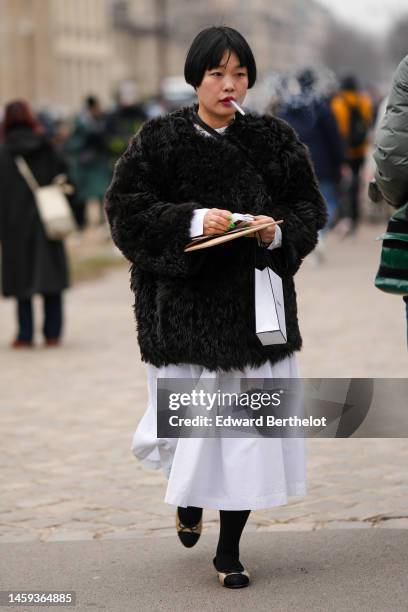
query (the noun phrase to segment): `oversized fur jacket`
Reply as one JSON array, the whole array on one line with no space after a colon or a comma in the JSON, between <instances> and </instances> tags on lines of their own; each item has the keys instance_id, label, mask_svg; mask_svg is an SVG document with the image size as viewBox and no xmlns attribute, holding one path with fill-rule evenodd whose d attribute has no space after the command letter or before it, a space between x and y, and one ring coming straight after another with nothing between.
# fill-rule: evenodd
<instances>
[{"instance_id":1,"label":"oversized fur jacket","mask_svg":"<svg viewBox=\"0 0 408 612\"><path fill-rule=\"evenodd\" d=\"M184 363L199 364L212 371L257 367L269 360L274 363L301 349L302 341L298 324L296 297L293 277L305 256L316 246L319 229L326 223L326 206L319 191L308 153L288 124L277 118L249 114L236 116L221 138L210 138L196 130L193 119L196 104L146 122L117 163L105 204L114 242L131 263L131 287L135 295L134 311L136 316L138 340L143 360L156 366ZM242 213L262 214L283 220L281 247L271 250L261 247L255 238L241 238L210 248L185 254L184 247L190 240L190 225L194 209L214 207ZM288 342L281 345L263 346L255 334L254 268L264 266L265 262L282 277Z\"/></svg>"}]
</instances>

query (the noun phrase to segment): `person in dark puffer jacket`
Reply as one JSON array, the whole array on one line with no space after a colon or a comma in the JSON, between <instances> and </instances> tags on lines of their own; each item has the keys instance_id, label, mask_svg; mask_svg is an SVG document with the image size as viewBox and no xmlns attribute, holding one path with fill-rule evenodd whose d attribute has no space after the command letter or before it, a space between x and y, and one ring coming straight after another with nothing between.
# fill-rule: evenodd
<instances>
[{"instance_id":1,"label":"person in dark puffer jacket","mask_svg":"<svg viewBox=\"0 0 408 612\"><path fill-rule=\"evenodd\" d=\"M398 208L407 203L408 199L408 54L400 63L394 75L391 92L388 101L385 114L380 124L375 140L374 158L376 165L375 182L382 195L391 206ZM408 343L408 296L404 296L407 322L407 345Z\"/></svg>"},{"instance_id":2,"label":"person in dark puffer jacket","mask_svg":"<svg viewBox=\"0 0 408 612\"><path fill-rule=\"evenodd\" d=\"M337 220L339 210L338 189L345 160L345 147L337 125L335 117L323 94L318 91L316 85L317 77L312 69L304 69L299 73L298 78L300 93L289 98L280 111L279 116L290 124L295 130L302 142L308 147L319 184L320 189L325 198L329 213L328 227L332 226Z\"/></svg>"}]
</instances>

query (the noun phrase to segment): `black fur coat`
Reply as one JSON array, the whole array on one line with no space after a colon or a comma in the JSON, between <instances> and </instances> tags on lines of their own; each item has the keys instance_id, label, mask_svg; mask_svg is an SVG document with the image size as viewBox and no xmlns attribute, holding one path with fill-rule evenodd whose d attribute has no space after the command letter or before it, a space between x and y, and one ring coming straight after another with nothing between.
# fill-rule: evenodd
<instances>
[{"instance_id":1,"label":"black fur coat","mask_svg":"<svg viewBox=\"0 0 408 612\"><path fill-rule=\"evenodd\" d=\"M114 176L106 197L106 209L114 242L131 263L131 287L135 294L134 308L142 360L157 366L182 363L199 364L211 370L227 370L258 366L269 360L274 363L301 349L302 341L298 325L296 296L293 278L303 259L316 245L318 232L325 224L327 213L307 151L288 124L276 118L248 114L244 117L238 114L220 139L198 133L192 121L196 105L147 121L116 165ZM282 246L271 251L260 247L255 239L243 238L192 253L183 253L184 246L191 240L189 233L193 210L215 207L242 213L264 214L282 220ZM254 262L261 268L265 257L273 270L282 277L288 341L283 345L263 346L255 334L254 293Z\"/></svg>"}]
</instances>

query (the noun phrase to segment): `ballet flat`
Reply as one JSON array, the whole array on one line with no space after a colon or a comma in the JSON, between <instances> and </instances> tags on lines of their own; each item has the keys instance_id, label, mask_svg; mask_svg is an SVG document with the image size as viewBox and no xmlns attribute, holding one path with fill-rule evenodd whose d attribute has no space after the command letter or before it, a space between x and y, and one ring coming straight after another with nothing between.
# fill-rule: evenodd
<instances>
[{"instance_id":1,"label":"ballet flat","mask_svg":"<svg viewBox=\"0 0 408 612\"><path fill-rule=\"evenodd\" d=\"M176 524L177 534L180 540L184 546L189 548L195 545L199 539L202 531L202 526L203 522L201 517L200 521L196 525L190 526L186 526L180 522L180 519L178 514L178 510L176 510Z\"/></svg>"},{"instance_id":2,"label":"ballet flat","mask_svg":"<svg viewBox=\"0 0 408 612\"><path fill-rule=\"evenodd\" d=\"M242 588L248 586L250 581L250 576L248 570L238 571L224 572L218 571L215 564L217 558L213 558L213 563L217 573L221 585L227 588Z\"/></svg>"}]
</instances>

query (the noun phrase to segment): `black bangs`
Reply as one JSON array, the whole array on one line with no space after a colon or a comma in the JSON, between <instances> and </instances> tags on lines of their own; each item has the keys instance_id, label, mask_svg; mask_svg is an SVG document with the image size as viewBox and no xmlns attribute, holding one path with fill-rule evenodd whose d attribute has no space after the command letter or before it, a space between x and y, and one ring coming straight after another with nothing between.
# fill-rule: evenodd
<instances>
[{"instance_id":1,"label":"black bangs","mask_svg":"<svg viewBox=\"0 0 408 612\"><path fill-rule=\"evenodd\" d=\"M195 38L187 54L184 70L184 75L187 83L196 88L201 84L205 71L219 66L225 51L229 51L229 57L233 51L239 59L241 67L246 67L248 72L248 89L254 85L256 78L256 64L252 51L244 37L237 31L232 28L224 26L214 26L201 31Z\"/></svg>"}]
</instances>

